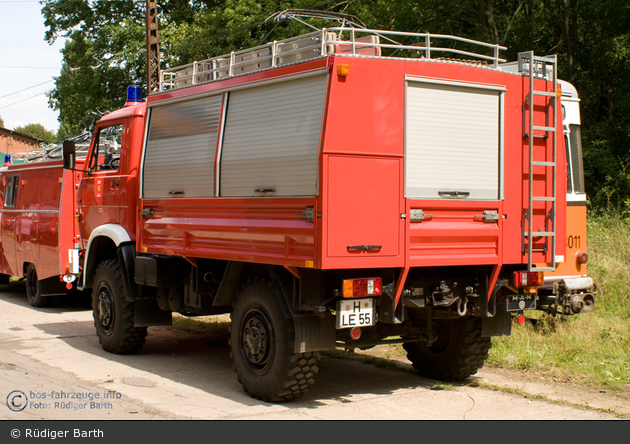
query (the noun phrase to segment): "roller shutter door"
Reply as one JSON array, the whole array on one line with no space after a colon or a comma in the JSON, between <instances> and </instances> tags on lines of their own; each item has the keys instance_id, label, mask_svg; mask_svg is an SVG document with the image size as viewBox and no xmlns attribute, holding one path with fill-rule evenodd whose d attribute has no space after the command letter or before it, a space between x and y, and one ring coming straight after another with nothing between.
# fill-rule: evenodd
<instances>
[{"instance_id":1,"label":"roller shutter door","mask_svg":"<svg viewBox=\"0 0 630 444\"><path fill-rule=\"evenodd\" d=\"M501 90L419 81L408 81L406 103L406 197L417 199L465 198L471 200L495 200L500 198L500 164L502 144Z\"/></svg>"},{"instance_id":2,"label":"roller shutter door","mask_svg":"<svg viewBox=\"0 0 630 444\"><path fill-rule=\"evenodd\" d=\"M311 196L317 193L318 154L326 84L326 75L318 75L312 77L230 92L221 158L220 195L234 197L269 196Z\"/></svg>"},{"instance_id":3,"label":"roller shutter door","mask_svg":"<svg viewBox=\"0 0 630 444\"><path fill-rule=\"evenodd\" d=\"M222 100L222 95L200 99L153 107L151 110L149 131L145 153L143 181L143 198L184 197L214 197L214 167L217 136Z\"/></svg>"}]
</instances>

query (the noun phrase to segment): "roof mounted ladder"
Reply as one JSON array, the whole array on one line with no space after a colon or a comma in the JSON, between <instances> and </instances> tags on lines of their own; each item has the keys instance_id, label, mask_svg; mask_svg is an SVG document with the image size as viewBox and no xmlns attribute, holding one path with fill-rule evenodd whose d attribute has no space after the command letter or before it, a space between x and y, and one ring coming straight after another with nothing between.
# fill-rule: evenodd
<instances>
[{"instance_id":1,"label":"roof mounted ladder","mask_svg":"<svg viewBox=\"0 0 630 444\"><path fill-rule=\"evenodd\" d=\"M523 253L527 253L528 271L554 271L556 264L556 223L557 151L557 140L556 136L558 95L557 64L557 56L538 57L531 51L518 54L518 63L519 71L529 77L529 92L523 105L523 136L529 141L528 186L528 206L523 216L522 231L523 229L522 248ZM550 193L547 174L543 182L544 190L543 195L534 195L534 167L551 168L553 185ZM543 96L546 116L544 126L534 124L534 108L542 105L540 100L535 103L535 96ZM535 252L547 253L551 249L551 262L543 266L537 266L533 262L533 257ZM536 210L544 209L546 213L544 220L544 226L534 226L534 205L538 202L543 202L544 208L539 203ZM545 80L545 90L535 90L535 84L541 85L540 80L535 82L535 78ZM536 138L546 139L543 145L533 143ZM547 91L547 81L552 81L553 91ZM549 139L551 139L552 152L549 156ZM539 246L544 237L544 247ZM545 157L540 160L542 150ZM535 241L539 247L535 248Z\"/></svg>"}]
</instances>

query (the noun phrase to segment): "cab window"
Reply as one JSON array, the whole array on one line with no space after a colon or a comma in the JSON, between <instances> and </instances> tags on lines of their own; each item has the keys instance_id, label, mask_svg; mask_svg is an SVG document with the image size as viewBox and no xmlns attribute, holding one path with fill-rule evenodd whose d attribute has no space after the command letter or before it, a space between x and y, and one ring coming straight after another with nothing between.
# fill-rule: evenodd
<instances>
[{"instance_id":1,"label":"cab window","mask_svg":"<svg viewBox=\"0 0 630 444\"><path fill-rule=\"evenodd\" d=\"M98 171L103 170L117 170L119 167L119 160L122 143L123 129L123 124L116 124L109 126L100 128L96 134L95 139L95 148L90 159L90 169Z\"/></svg>"}]
</instances>

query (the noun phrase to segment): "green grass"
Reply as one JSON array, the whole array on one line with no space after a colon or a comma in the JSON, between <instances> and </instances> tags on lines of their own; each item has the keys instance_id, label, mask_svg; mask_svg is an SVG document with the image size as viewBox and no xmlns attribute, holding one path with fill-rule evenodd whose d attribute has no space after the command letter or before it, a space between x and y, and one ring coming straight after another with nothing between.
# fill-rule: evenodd
<instances>
[{"instance_id":1,"label":"green grass","mask_svg":"<svg viewBox=\"0 0 630 444\"><path fill-rule=\"evenodd\" d=\"M528 323L523 326L513 325L512 336L494 338L488 363L497 366L531 371L552 378L616 390L630 390L630 303L627 296L630 285L630 223L617 216L590 217L588 227L588 250L589 256L588 273L598 285L595 312L568 317L565 321L540 313L536 314L537 322L535 326Z\"/></svg>"},{"instance_id":2,"label":"green grass","mask_svg":"<svg viewBox=\"0 0 630 444\"><path fill-rule=\"evenodd\" d=\"M457 389L453 386L454 385L448 384L440 383L436 383L435 385L431 387L431 390L438 391L453 391Z\"/></svg>"},{"instance_id":3,"label":"green grass","mask_svg":"<svg viewBox=\"0 0 630 444\"><path fill-rule=\"evenodd\" d=\"M230 320L229 315L210 316L192 317L187 317L173 312L172 326L181 329L191 329L200 330L210 333L229 333L230 325Z\"/></svg>"}]
</instances>

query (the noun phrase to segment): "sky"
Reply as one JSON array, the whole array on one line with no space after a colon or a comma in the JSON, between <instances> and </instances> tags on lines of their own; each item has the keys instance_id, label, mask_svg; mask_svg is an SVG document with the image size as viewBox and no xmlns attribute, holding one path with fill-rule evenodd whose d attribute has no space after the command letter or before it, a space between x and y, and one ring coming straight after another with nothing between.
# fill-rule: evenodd
<instances>
[{"instance_id":1,"label":"sky","mask_svg":"<svg viewBox=\"0 0 630 444\"><path fill-rule=\"evenodd\" d=\"M44 41L45 28L39 0L0 0L0 116L4 121L4 127L10 129L32 123L41 123L47 130L57 131L59 126L58 119L58 111L54 111L48 107L48 100L44 93L54 88L53 77L60 75L62 56L60 52L64 44L63 39L58 39L53 46Z\"/></svg>"}]
</instances>

